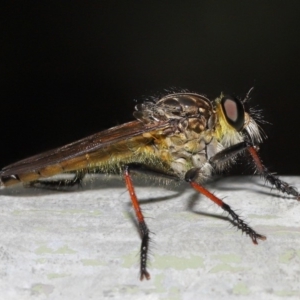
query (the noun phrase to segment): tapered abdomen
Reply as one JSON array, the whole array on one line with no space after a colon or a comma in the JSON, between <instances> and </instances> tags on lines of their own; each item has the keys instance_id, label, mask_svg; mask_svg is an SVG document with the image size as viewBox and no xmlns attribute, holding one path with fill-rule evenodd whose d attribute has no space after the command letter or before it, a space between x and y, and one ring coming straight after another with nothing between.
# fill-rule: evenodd
<instances>
[{"instance_id":1,"label":"tapered abdomen","mask_svg":"<svg viewBox=\"0 0 300 300\"><path fill-rule=\"evenodd\" d=\"M89 152L82 155L67 159L61 158L56 159L56 161L37 163L34 156L32 159L32 166L30 166L30 158L25 160L26 164L21 162L8 166L1 171L0 175L1 185L4 186L9 186L21 183L27 183L65 173L80 171L90 173L94 172L113 173L117 174L122 172L122 166L132 162L144 163L151 166L152 165L165 170L165 164L162 158L157 156L156 150L152 138L140 136L106 146L93 152Z\"/></svg>"}]
</instances>

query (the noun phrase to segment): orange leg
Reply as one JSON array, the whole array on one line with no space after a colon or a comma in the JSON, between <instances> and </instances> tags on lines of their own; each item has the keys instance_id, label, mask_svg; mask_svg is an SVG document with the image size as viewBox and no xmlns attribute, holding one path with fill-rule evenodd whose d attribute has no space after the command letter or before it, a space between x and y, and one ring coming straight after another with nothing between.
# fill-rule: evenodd
<instances>
[{"instance_id":1,"label":"orange leg","mask_svg":"<svg viewBox=\"0 0 300 300\"><path fill-rule=\"evenodd\" d=\"M257 151L254 145L247 141L245 141L238 144L229 147L217 153L215 156L211 157L209 161L212 165L217 166L233 158L237 155L241 153L246 150L250 153L255 164L257 172L265 178L271 185L276 187L276 189L282 192L295 197L300 202L300 195L298 191L293 187L280 179L272 173L270 173L268 169L264 166L261 160L258 155Z\"/></svg>"},{"instance_id":2,"label":"orange leg","mask_svg":"<svg viewBox=\"0 0 300 300\"><path fill-rule=\"evenodd\" d=\"M204 195L215 203L219 206L231 216L233 224L239 229L246 234L250 236L254 244L257 244L257 239L264 240L266 239L266 237L262 235L259 234L255 231L246 223L232 210L230 206L217 197L195 181L197 178L199 174L199 169L197 168L193 168L187 172L185 176L185 180L190 183L191 186L200 193Z\"/></svg>"},{"instance_id":3,"label":"orange leg","mask_svg":"<svg viewBox=\"0 0 300 300\"><path fill-rule=\"evenodd\" d=\"M252 157L255 163L257 169L259 173L260 174L272 185L276 187L276 189L282 192L293 196L299 201L300 201L300 195L298 191L293 187L287 183L288 182L283 181L273 174L269 172L267 168L263 165L260 159L256 150L253 146L248 146L248 150Z\"/></svg>"},{"instance_id":4,"label":"orange leg","mask_svg":"<svg viewBox=\"0 0 300 300\"><path fill-rule=\"evenodd\" d=\"M147 269L148 250L149 244L149 230L144 220L144 216L143 215L137 198L135 192L131 177L130 176L129 170L129 166L126 166L125 169L124 174L126 185L130 195L131 201L135 211L142 240L141 246L140 257L140 280L143 280L145 277L148 281L150 279L150 275Z\"/></svg>"}]
</instances>

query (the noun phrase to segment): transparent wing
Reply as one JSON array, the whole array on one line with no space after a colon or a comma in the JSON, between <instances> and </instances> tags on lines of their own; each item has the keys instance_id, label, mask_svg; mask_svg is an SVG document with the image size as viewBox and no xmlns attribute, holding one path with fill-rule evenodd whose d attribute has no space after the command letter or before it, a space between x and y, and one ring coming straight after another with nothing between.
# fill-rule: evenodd
<instances>
[{"instance_id":1,"label":"transparent wing","mask_svg":"<svg viewBox=\"0 0 300 300\"><path fill-rule=\"evenodd\" d=\"M149 124L144 124L138 121L133 121L103 131L66 145L25 159L4 167L0 172L0 176L8 176L33 170L38 169L84 155L115 143L140 135L144 133L170 127L169 121L151 123Z\"/></svg>"}]
</instances>

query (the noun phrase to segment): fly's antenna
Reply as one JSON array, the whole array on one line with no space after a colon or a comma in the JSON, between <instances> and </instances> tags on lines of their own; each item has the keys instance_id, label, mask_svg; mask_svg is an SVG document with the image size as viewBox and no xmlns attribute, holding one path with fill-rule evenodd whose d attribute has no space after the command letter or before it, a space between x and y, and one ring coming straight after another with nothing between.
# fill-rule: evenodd
<instances>
[{"instance_id":1,"label":"fly's antenna","mask_svg":"<svg viewBox=\"0 0 300 300\"><path fill-rule=\"evenodd\" d=\"M254 86L252 87L251 87L249 91L247 93L245 97L242 101L244 103L248 102L251 98L250 96L253 90L254 90Z\"/></svg>"}]
</instances>

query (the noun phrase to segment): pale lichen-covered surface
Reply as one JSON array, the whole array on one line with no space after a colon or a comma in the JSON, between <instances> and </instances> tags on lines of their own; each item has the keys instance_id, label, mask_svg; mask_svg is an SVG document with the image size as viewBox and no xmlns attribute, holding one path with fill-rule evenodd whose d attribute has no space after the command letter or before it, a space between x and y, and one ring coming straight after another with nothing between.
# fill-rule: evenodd
<instances>
[{"instance_id":1,"label":"pale lichen-covered surface","mask_svg":"<svg viewBox=\"0 0 300 300\"><path fill-rule=\"evenodd\" d=\"M259 177L227 177L208 184L209 189L222 198L230 205L258 232L267 235L267 240L255 247L249 237L243 236L225 220L226 214L203 196L199 195L186 184L167 189L152 182L137 184L136 191L152 234L151 256L149 270L152 277L150 281L139 282L139 235L131 218L132 212L128 195L122 181L115 179L107 180L95 175L93 181L87 179L82 189L74 188L69 192L55 191L17 187L0 190L0 299L222 299L300 299L300 203L288 197L280 199L278 191L271 191ZM300 189L300 177L283 177L287 181Z\"/></svg>"}]
</instances>

